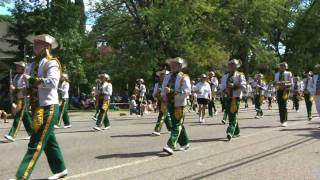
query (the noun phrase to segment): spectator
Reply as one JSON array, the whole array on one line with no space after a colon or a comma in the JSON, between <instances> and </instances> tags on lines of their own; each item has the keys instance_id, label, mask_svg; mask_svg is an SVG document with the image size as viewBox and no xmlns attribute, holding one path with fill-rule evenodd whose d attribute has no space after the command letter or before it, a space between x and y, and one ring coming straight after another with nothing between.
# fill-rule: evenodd
<instances>
[{"instance_id":1,"label":"spectator","mask_svg":"<svg viewBox=\"0 0 320 180\"><path fill-rule=\"evenodd\" d=\"M138 114L137 105L136 100L136 96L134 95L132 95L130 101L129 107L130 113L130 115L134 114Z\"/></svg>"}]
</instances>

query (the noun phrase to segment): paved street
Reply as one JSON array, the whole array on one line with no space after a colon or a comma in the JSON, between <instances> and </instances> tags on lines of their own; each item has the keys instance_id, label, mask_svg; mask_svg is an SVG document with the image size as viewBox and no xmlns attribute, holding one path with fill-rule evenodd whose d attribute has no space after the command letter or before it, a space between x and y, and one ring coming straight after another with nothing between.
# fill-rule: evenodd
<instances>
[{"instance_id":1,"label":"paved street","mask_svg":"<svg viewBox=\"0 0 320 180\"><path fill-rule=\"evenodd\" d=\"M163 133L160 137L151 136L156 120L156 114L149 114L142 118L135 116L121 116L116 112L110 114L112 129L95 133L92 129L95 122L90 119L93 113L85 112L71 112L72 128L56 130L57 137L63 152L70 175L65 179L93 179L97 180L112 179L222 179L246 180L255 179L277 179L281 180L296 179L320 179L320 130L316 128L320 127L320 119L314 118L311 122L307 121L304 103L301 101L301 109L299 114L289 109L289 127L285 128L279 127L278 112L275 104L273 110L266 110L266 105L264 105L265 118L261 119L254 119L255 113L252 107L247 110L241 109L239 119L241 130L241 137L226 143L225 132L226 126L220 123L222 118L221 113L212 118L207 118L205 124L201 125L197 122L196 113L187 113L185 124L191 140L191 148L185 152L177 152L172 156L167 156L162 150L169 136L164 126ZM0 151L0 179L4 180L14 177L17 167L26 151L27 141L21 140L27 135L21 130L15 143L0 143ZM40 159L32 175L32 179L42 179L51 175L44 153ZM0 122L0 129L1 136L6 134L10 125ZM292 107L291 101L288 108Z\"/></svg>"}]
</instances>

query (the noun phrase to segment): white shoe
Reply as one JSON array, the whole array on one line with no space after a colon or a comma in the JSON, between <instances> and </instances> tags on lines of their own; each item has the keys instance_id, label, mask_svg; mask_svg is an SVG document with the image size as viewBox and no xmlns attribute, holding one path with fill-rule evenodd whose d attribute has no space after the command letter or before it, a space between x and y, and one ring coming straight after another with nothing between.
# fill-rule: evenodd
<instances>
[{"instance_id":1,"label":"white shoe","mask_svg":"<svg viewBox=\"0 0 320 180\"><path fill-rule=\"evenodd\" d=\"M49 180L56 180L67 176L68 174L68 170L67 169L65 170L60 173L55 174L52 176L47 179Z\"/></svg>"},{"instance_id":2,"label":"white shoe","mask_svg":"<svg viewBox=\"0 0 320 180\"><path fill-rule=\"evenodd\" d=\"M97 121L97 118L96 117L92 117L92 119L93 121Z\"/></svg>"},{"instance_id":3,"label":"white shoe","mask_svg":"<svg viewBox=\"0 0 320 180\"><path fill-rule=\"evenodd\" d=\"M64 126L64 129L71 128L71 125L66 125L68 126Z\"/></svg>"},{"instance_id":4,"label":"white shoe","mask_svg":"<svg viewBox=\"0 0 320 180\"><path fill-rule=\"evenodd\" d=\"M54 125L55 130L56 129L57 129L61 128L57 125Z\"/></svg>"},{"instance_id":5,"label":"white shoe","mask_svg":"<svg viewBox=\"0 0 320 180\"><path fill-rule=\"evenodd\" d=\"M217 110L214 114L216 117L218 114Z\"/></svg>"},{"instance_id":6,"label":"white shoe","mask_svg":"<svg viewBox=\"0 0 320 180\"><path fill-rule=\"evenodd\" d=\"M257 116L254 117L257 119L259 119L261 117L257 115Z\"/></svg>"},{"instance_id":7,"label":"white shoe","mask_svg":"<svg viewBox=\"0 0 320 180\"><path fill-rule=\"evenodd\" d=\"M152 134L156 136L160 136L162 134L159 132L154 131Z\"/></svg>"},{"instance_id":8,"label":"white shoe","mask_svg":"<svg viewBox=\"0 0 320 180\"><path fill-rule=\"evenodd\" d=\"M103 128L103 130L107 130L110 129L110 126Z\"/></svg>"},{"instance_id":9,"label":"white shoe","mask_svg":"<svg viewBox=\"0 0 320 180\"><path fill-rule=\"evenodd\" d=\"M205 118L202 118L202 123L205 123Z\"/></svg>"},{"instance_id":10,"label":"white shoe","mask_svg":"<svg viewBox=\"0 0 320 180\"><path fill-rule=\"evenodd\" d=\"M185 151L189 149L190 148L190 144L188 144L184 146L181 146L179 150L181 151Z\"/></svg>"},{"instance_id":11,"label":"white shoe","mask_svg":"<svg viewBox=\"0 0 320 180\"><path fill-rule=\"evenodd\" d=\"M92 129L99 131L101 131L101 128L99 127L95 127Z\"/></svg>"},{"instance_id":12,"label":"white shoe","mask_svg":"<svg viewBox=\"0 0 320 180\"><path fill-rule=\"evenodd\" d=\"M283 124L282 122L282 127L287 127L288 125L287 121L286 123L285 121Z\"/></svg>"},{"instance_id":13,"label":"white shoe","mask_svg":"<svg viewBox=\"0 0 320 180\"><path fill-rule=\"evenodd\" d=\"M12 136L8 135L6 135L3 137L11 142L14 142L15 140Z\"/></svg>"},{"instance_id":14,"label":"white shoe","mask_svg":"<svg viewBox=\"0 0 320 180\"><path fill-rule=\"evenodd\" d=\"M173 149L171 149L171 148L167 146L163 148L163 151L167 152L169 155L173 155L174 153Z\"/></svg>"},{"instance_id":15,"label":"white shoe","mask_svg":"<svg viewBox=\"0 0 320 180\"><path fill-rule=\"evenodd\" d=\"M24 140L30 140L31 136L27 136L29 137L24 138Z\"/></svg>"},{"instance_id":16,"label":"white shoe","mask_svg":"<svg viewBox=\"0 0 320 180\"><path fill-rule=\"evenodd\" d=\"M199 117L199 122L202 123L202 119L203 118Z\"/></svg>"},{"instance_id":17,"label":"white shoe","mask_svg":"<svg viewBox=\"0 0 320 180\"><path fill-rule=\"evenodd\" d=\"M299 113L299 110L296 110L297 113Z\"/></svg>"},{"instance_id":18,"label":"white shoe","mask_svg":"<svg viewBox=\"0 0 320 180\"><path fill-rule=\"evenodd\" d=\"M263 115L261 116L259 117L262 118L265 116Z\"/></svg>"}]
</instances>

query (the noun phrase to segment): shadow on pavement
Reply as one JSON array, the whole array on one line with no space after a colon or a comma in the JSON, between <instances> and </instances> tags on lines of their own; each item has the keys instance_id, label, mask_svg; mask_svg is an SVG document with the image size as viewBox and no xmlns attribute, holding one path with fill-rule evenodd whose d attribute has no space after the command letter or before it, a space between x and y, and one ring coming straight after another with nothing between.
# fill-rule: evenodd
<instances>
[{"instance_id":1,"label":"shadow on pavement","mask_svg":"<svg viewBox=\"0 0 320 180\"><path fill-rule=\"evenodd\" d=\"M280 126L256 126L242 127L240 125L240 129L259 129L272 128L276 128Z\"/></svg>"},{"instance_id":2,"label":"shadow on pavement","mask_svg":"<svg viewBox=\"0 0 320 180\"><path fill-rule=\"evenodd\" d=\"M311 138L320 139L320 129L316 128L297 128L295 129L282 129L281 131L291 132L294 131L308 131L311 133L307 134L298 134L297 136L309 137Z\"/></svg>"},{"instance_id":3,"label":"shadow on pavement","mask_svg":"<svg viewBox=\"0 0 320 180\"><path fill-rule=\"evenodd\" d=\"M220 123L209 123L211 124L207 123L209 124L203 123L205 124L198 123L194 123L187 126L226 126L224 124Z\"/></svg>"},{"instance_id":4,"label":"shadow on pavement","mask_svg":"<svg viewBox=\"0 0 320 180\"><path fill-rule=\"evenodd\" d=\"M153 151L151 152L146 152L130 153L116 154L112 154L97 156L96 159L101 159L118 158L139 158L153 156L164 157L169 156L162 151Z\"/></svg>"},{"instance_id":5,"label":"shadow on pavement","mask_svg":"<svg viewBox=\"0 0 320 180\"><path fill-rule=\"evenodd\" d=\"M266 158L275 158L277 154L288 150L288 149L301 147L306 143L312 140L312 138L301 138L303 139L296 140L280 146L266 150L262 152L242 158L235 161L231 161L217 166L197 173L181 178L179 179L194 179L194 180L198 179L202 179L206 178L213 179L215 179L210 176L213 176L227 171L231 171L234 169L238 168L238 167L256 163L257 161L261 161L265 159Z\"/></svg>"},{"instance_id":6,"label":"shadow on pavement","mask_svg":"<svg viewBox=\"0 0 320 180\"><path fill-rule=\"evenodd\" d=\"M229 141L225 138L211 138L209 139L202 139L190 140L191 143L196 143L209 142L213 142L218 141L227 142Z\"/></svg>"},{"instance_id":7,"label":"shadow on pavement","mask_svg":"<svg viewBox=\"0 0 320 180\"><path fill-rule=\"evenodd\" d=\"M150 133L148 134L140 134L126 135L117 135L111 136L109 137L115 138L119 138L134 137L149 137L147 136L151 137L153 135Z\"/></svg>"},{"instance_id":8,"label":"shadow on pavement","mask_svg":"<svg viewBox=\"0 0 320 180\"><path fill-rule=\"evenodd\" d=\"M56 134L64 134L77 133L82 133L95 132L95 130L81 130L77 131L71 131L59 132L54 133Z\"/></svg>"}]
</instances>

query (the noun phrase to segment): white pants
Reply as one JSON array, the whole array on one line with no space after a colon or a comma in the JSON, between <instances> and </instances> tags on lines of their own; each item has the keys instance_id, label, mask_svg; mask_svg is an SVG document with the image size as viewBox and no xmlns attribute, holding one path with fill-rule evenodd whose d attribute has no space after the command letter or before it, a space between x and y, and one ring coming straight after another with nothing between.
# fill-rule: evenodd
<instances>
[{"instance_id":1,"label":"white pants","mask_svg":"<svg viewBox=\"0 0 320 180\"><path fill-rule=\"evenodd\" d=\"M319 95L314 97L315 101L316 108L318 113L319 118L320 116L320 96Z\"/></svg>"}]
</instances>

